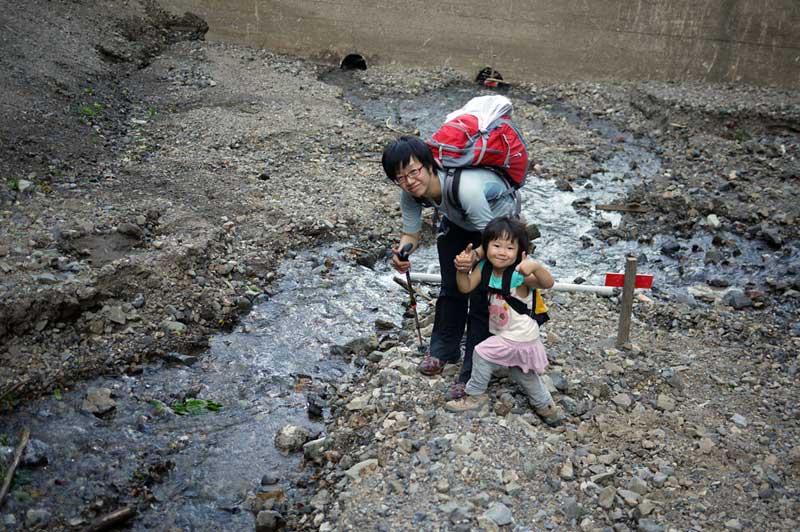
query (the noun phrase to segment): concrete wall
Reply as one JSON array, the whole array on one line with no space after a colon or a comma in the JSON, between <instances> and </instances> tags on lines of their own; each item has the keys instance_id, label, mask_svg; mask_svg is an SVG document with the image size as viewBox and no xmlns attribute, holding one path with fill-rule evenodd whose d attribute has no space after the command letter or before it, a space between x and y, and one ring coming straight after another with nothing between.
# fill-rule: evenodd
<instances>
[{"instance_id":1,"label":"concrete wall","mask_svg":"<svg viewBox=\"0 0 800 532\"><path fill-rule=\"evenodd\" d=\"M535 79L548 80L644 79L729 81L800 88L800 0L334 0L160 0L163 6L178 14L188 10L205 18L210 26L209 38L244 43L306 57L337 60L349 53L360 53L371 64L399 63L414 66L450 66L473 75L484 66L496 67L507 80Z\"/></svg>"}]
</instances>

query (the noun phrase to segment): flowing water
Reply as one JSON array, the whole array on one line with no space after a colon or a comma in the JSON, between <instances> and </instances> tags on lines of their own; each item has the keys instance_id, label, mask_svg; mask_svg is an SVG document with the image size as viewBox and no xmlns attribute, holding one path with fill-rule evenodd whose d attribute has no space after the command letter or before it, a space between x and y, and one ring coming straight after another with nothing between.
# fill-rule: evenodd
<instances>
[{"instance_id":1,"label":"flowing water","mask_svg":"<svg viewBox=\"0 0 800 532\"><path fill-rule=\"evenodd\" d=\"M331 347L373 333L375 319L399 324L405 295L392 280L386 261L379 262L374 271L352 263L343 244L289 257L280 268L281 280L274 295L259 304L234 332L213 338L210 350L191 365L165 363L148 366L141 375L98 379L25 406L0 421L0 435L11 436L27 425L35 438L47 447L48 466L22 470L16 482L24 487L10 506L18 508L56 508L77 526L91 518L78 512L89 504L100 514L116 509L114 500L146 485L149 504L131 524L133 530L180 528L186 530L252 530L253 517L238 506L268 472L287 480L299 475L297 455L285 457L274 449L275 431L287 424L303 425L315 432L324 430L321 422L308 419L302 382L343 382L356 368L343 360L329 355ZM601 120L582 123L575 110L559 103L545 108L553 114L618 139L620 150L603 163L604 171L593 175L571 193L559 190L553 180L529 179L525 187L525 217L541 229L535 256L549 265L558 280L569 282L579 276L594 284L602 284L602 273L622 270L626 253L649 258L639 269L656 275L656 286L663 291L684 292L687 285L710 276L702 253L710 246L711 234L698 234L688 245L697 251L680 263L659 253L669 235L658 235L650 245L622 241L610 246L594 237L595 220L600 216L617 225L620 216L593 210L592 204L618 202L639 181L660 172L660 161L652 148ZM469 97L486 92L474 86L458 86L406 100L372 96L350 78L338 75L327 80L345 86L345 97L369 119L425 135L433 132L447 113L462 106ZM759 244L724 235L742 250L737 266L722 266L711 274L728 277L732 283L772 274L765 266L775 257ZM81 412L80 405L89 387L106 387L114 391L115 414L101 418ZM211 400L222 405L221 411L192 415L174 415L167 406L190 399ZM414 269L436 271L435 249L424 248L414 255ZM586 198L587 209L575 209ZM0 444L0 450L8 455L9 447Z\"/></svg>"}]
</instances>

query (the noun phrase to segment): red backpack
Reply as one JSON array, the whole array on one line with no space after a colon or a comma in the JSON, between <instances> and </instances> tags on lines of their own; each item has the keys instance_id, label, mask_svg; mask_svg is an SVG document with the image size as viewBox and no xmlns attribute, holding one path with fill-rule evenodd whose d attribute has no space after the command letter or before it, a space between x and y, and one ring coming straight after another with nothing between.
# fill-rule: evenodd
<instances>
[{"instance_id":1,"label":"red backpack","mask_svg":"<svg viewBox=\"0 0 800 532\"><path fill-rule=\"evenodd\" d=\"M505 97L498 94L472 98L464 107L448 115L444 124L425 142L430 146L435 160L445 169L478 166L499 170L513 188L517 189L523 186L529 165L527 146L519 130L510 118L512 103Z\"/></svg>"}]
</instances>

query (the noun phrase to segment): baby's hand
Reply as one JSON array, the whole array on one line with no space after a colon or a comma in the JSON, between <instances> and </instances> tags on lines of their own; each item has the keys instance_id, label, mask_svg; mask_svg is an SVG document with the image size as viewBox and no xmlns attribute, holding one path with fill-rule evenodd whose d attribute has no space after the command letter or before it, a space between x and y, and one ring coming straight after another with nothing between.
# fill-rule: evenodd
<instances>
[{"instance_id":1,"label":"baby's hand","mask_svg":"<svg viewBox=\"0 0 800 532\"><path fill-rule=\"evenodd\" d=\"M454 260L454 264L457 271L463 273L469 273L471 270L474 263L475 254L473 249L473 245L470 243L467 248L456 256Z\"/></svg>"}]
</instances>

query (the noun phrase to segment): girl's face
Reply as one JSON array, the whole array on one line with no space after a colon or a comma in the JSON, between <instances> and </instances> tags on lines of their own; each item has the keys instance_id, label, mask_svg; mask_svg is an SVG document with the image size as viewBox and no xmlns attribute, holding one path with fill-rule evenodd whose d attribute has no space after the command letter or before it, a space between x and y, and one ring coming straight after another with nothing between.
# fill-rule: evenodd
<instances>
[{"instance_id":1,"label":"girl's face","mask_svg":"<svg viewBox=\"0 0 800 532\"><path fill-rule=\"evenodd\" d=\"M518 241L510 239L506 234L501 237L490 241L486 251L487 258L494 268L501 270L513 265L517 258L519 251L519 245Z\"/></svg>"}]
</instances>

